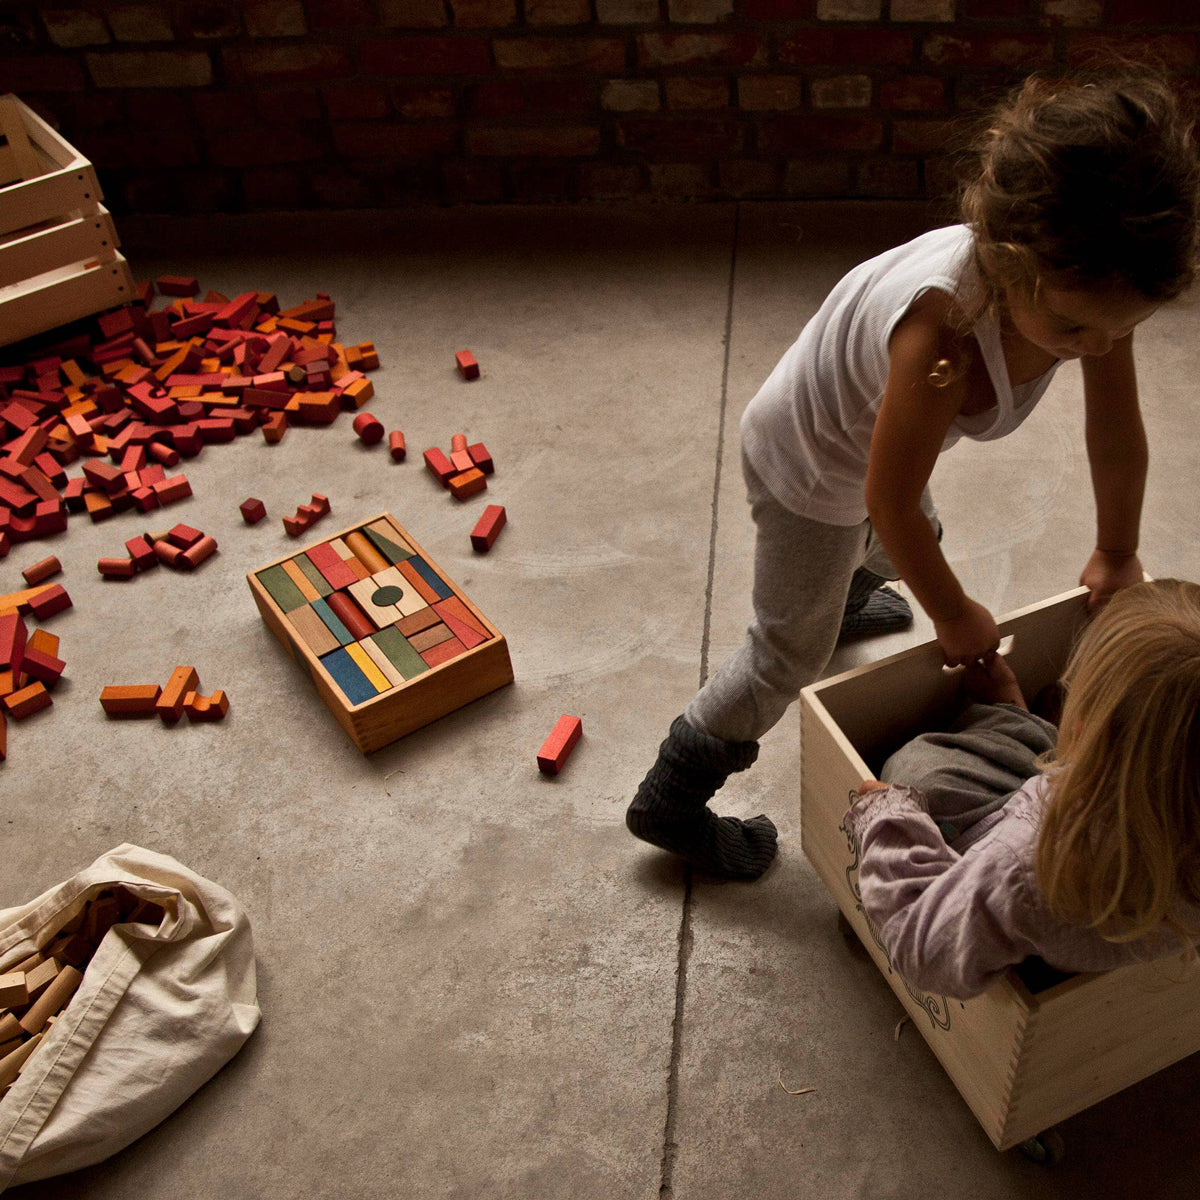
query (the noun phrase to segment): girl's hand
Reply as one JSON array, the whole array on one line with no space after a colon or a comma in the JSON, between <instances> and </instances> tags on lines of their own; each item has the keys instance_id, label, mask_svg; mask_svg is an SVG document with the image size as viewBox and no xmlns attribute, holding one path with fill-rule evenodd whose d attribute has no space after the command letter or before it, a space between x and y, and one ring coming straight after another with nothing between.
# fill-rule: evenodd
<instances>
[{"instance_id":1,"label":"girl's hand","mask_svg":"<svg viewBox=\"0 0 1200 1200\"><path fill-rule=\"evenodd\" d=\"M1080 577L1079 582L1090 589L1087 606L1089 612L1095 612L1105 604L1114 593L1125 587L1141 582L1144 576L1143 569L1137 554L1117 554L1097 549L1092 554Z\"/></svg>"},{"instance_id":2,"label":"girl's hand","mask_svg":"<svg viewBox=\"0 0 1200 1200\"><path fill-rule=\"evenodd\" d=\"M937 639L941 646L948 666L955 666L981 659L989 661L999 647L1000 639L998 628L989 610L969 597L964 597L962 610L959 616L949 620L933 621Z\"/></svg>"},{"instance_id":3,"label":"girl's hand","mask_svg":"<svg viewBox=\"0 0 1200 1200\"><path fill-rule=\"evenodd\" d=\"M968 695L980 702L993 704L1008 703L1029 709L1015 675L1002 655L994 654L989 661L979 661L968 663L964 675L964 682Z\"/></svg>"}]
</instances>

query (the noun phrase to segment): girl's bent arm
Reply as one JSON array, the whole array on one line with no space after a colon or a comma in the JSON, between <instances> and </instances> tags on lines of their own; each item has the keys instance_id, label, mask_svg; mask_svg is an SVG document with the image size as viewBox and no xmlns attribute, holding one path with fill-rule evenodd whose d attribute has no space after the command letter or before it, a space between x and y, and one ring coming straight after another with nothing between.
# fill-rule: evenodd
<instances>
[{"instance_id":1,"label":"girl's bent arm","mask_svg":"<svg viewBox=\"0 0 1200 1200\"><path fill-rule=\"evenodd\" d=\"M1091 607L1102 604L1114 591L1142 580L1142 567L1137 555L1140 519L1148 462L1147 442L1139 408L1131 334L1114 343L1113 348L1102 357L1086 357L1081 360L1084 386L1086 444L1096 505L1097 523L1096 547L1079 580L1092 589Z\"/></svg>"}]
</instances>

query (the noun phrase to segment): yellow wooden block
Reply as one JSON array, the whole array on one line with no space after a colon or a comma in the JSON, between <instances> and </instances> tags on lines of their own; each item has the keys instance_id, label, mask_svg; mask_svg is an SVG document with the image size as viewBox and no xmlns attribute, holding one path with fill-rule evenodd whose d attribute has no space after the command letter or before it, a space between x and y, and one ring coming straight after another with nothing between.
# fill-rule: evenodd
<instances>
[{"instance_id":1,"label":"yellow wooden block","mask_svg":"<svg viewBox=\"0 0 1200 1200\"><path fill-rule=\"evenodd\" d=\"M358 666L377 692L385 691L392 685L382 671L375 663L371 656L366 653L359 643L351 643L346 647L346 651Z\"/></svg>"}]
</instances>

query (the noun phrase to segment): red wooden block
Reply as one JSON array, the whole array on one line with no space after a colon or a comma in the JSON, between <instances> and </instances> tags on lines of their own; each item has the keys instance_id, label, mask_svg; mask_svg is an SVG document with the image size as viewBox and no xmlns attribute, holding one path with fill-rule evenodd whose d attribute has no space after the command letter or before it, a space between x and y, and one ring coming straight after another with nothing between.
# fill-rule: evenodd
<instances>
[{"instance_id":1,"label":"red wooden block","mask_svg":"<svg viewBox=\"0 0 1200 1200\"><path fill-rule=\"evenodd\" d=\"M464 653L467 647L456 637L452 637L421 652L421 657L430 668L437 666Z\"/></svg>"},{"instance_id":2,"label":"red wooden block","mask_svg":"<svg viewBox=\"0 0 1200 1200\"><path fill-rule=\"evenodd\" d=\"M171 528L167 534L167 540L182 550L186 550L201 540L205 535L202 531L181 523Z\"/></svg>"},{"instance_id":3,"label":"red wooden block","mask_svg":"<svg viewBox=\"0 0 1200 1200\"><path fill-rule=\"evenodd\" d=\"M474 465L484 472L485 476L494 473L494 463L485 445L480 441L467 447L468 453Z\"/></svg>"},{"instance_id":4,"label":"red wooden block","mask_svg":"<svg viewBox=\"0 0 1200 1200\"><path fill-rule=\"evenodd\" d=\"M346 592L338 591L326 597L326 601L331 609L342 622L353 637L359 641L376 633L376 627Z\"/></svg>"},{"instance_id":5,"label":"red wooden block","mask_svg":"<svg viewBox=\"0 0 1200 1200\"><path fill-rule=\"evenodd\" d=\"M23 577L29 585L33 586L62 571L60 560L55 556L50 556L22 570Z\"/></svg>"},{"instance_id":6,"label":"red wooden block","mask_svg":"<svg viewBox=\"0 0 1200 1200\"><path fill-rule=\"evenodd\" d=\"M119 557L103 557L97 560L97 568L100 574L106 578L126 579L131 578L137 573L138 568L132 557L123 558Z\"/></svg>"},{"instance_id":7,"label":"red wooden block","mask_svg":"<svg viewBox=\"0 0 1200 1200\"><path fill-rule=\"evenodd\" d=\"M72 607L72 601L69 595L61 585L52 585L29 601L29 610L41 621L66 609Z\"/></svg>"},{"instance_id":8,"label":"red wooden block","mask_svg":"<svg viewBox=\"0 0 1200 1200\"><path fill-rule=\"evenodd\" d=\"M22 661L22 673L32 679L40 682L50 688L57 682L65 668L65 662L57 657L27 645Z\"/></svg>"},{"instance_id":9,"label":"red wooden block","mask_svg":"<svg viewBox=\"0 0 1200 1200\"><path fill-rule=\"evenodd\" d=\"M456 472L453 465L440 448L434 447L424 451L423 455L427 468L443 487L447 487L450 479Z\"/></svg>"},{"instance_id":10,"label":"red wooden block","mask_svg":"<svg viewBox=\"0 0 1200 1200\"><path fill-rule=\"evenodd\" d=\"M457 366L464 379L471 380L479 377L480 371L477 361L469 350L465 350L456 353L455 357Z\"/></svg>"},{"instance_id":11,"label":"red wooden block","mask_svg":"<svg viewBox=\"0 0 1200 1200\"><path fill-rule=\"evenodd\" d=\"M150 442L147 448L149 456L153 458L159 463L168 467L176 465L180 460L180 452L175 448L160 442Z\"/></svg>"},{"instance_id":12,"label":"red wooden block","mask_svg":"<svg viewBox=\"0 0 1200 1200\"><path fill-rule=\"evenodd\" d=\"M9 670L15 675L19 673L27 639L27 629L23 618L17 613L0 614L0 670Z\"/></svg>"},{"instance_id":13,"label":"red wooden block","mask_svg":"<svg viewBox=\"0 0 1200 1200\"><path fill-rule=\"evenodd\" d=\"M367 445L374 445L381 441L385 432L383 424L373 414L366 412L361 412L353 419L353 429L363 443Z\"/></svg>"},{"instance_id":14,"label":"red wooden block","mask_svg":"<svg viewBox=\"0 0 1200 1200\"><path fill-rule=\"evenodd\" d=\"M564 714L559 719L537 755L538 769L547 774L558 774L581 736L582 732L581 718Z\"/></svg>"},{"instance_id":15,"label":"red wooden block","mask_svg":"<svg viewBox=\"0 0 1200 1200\"><path fill-rule=\"evenodd\" d=\"M132 491L130 495L140 512L145 513L159 506L159 500L152 486L143 486Z\"/></svg>"},{"instance_id":16,"label":"red wooden block","mask_svg":"<svg viewBox=\"0 0 1200 1200\"><path fill-rule=\"evenodd\" d=\"M180 500L193 494L190 484L185 475L181 474L153 485L154 492L160 504L165 504Z\"/></svg>"},{"instance_id":17,"label":"red wooden block","mask_svg":"<svg viewBox=\"0 0 1200 1200\"><path fill-rule=\"evenodd\" d=\"M306 551L309 558L334 590L346 587L358 580L356 575L328 542L324 542L312 547Z\"/></svg>"},{"instance_id":18,"label":"red wooden block","mask_svg":"<svg viewBox=\"0 0 1200 1200\"><path fill-rule=\"evenodd\" d=\"M15 719L21 719L52 705L53 699L42 683L37 681L5 697L2 702L9 714Z\"/></svg>"},{"instance_id":19,"label":"red wooden block","mask_svg":"<svg viewBox=\"0 0 1200 1200\"><path fill-rule=\"evenodd\" d=\"M183 552L180 559L180 565L192 570L216 552L218 545L215 539L209 535L205 534L195 543Z\"/></svg>"},{"instance_id":20,"label":"red wooden block","mask_svg":"<svg viewBox=\"0 0 1200 1200\"><path fill-rule=\"evenodd\" d=\"M406 447L404 434L399 430L390 432L388 436L389 444L389 449L392 459L397 462L404 461L406 457Z\"/></svg>"},{"instance_id":21,"label":"red wooden block","mask_svg":"<svg viewBox=\"0 0 1200 1200\"><path fill-rule=\"evenodd\" d=\"M473 470L475 465L470 455L465 448L452 450L450 460L454 467L457 473L461 473Z\"/></svg>"},{"instance_id":22,"label":"red wooden block","mask_svg":"<svg viewBox=\"0 0 1200 1200\"><path fill-rule=\"evenodd\" d=\"M158 565L159 560L152 547L146 538L138 536L125 541L125 547L137 570L141 571L149 569Z\"/></svg>"},{"instance_id":23,"label":"red wooden block","mask_svg":"<svg viewBox=\"0 0 1200 1200\"><path fill-rule=\"evenodd\" d=\"M156 281L158 290L162 295L192 297L199 292L199 284L195 278L172 275L161 275Z\"/></svg>"},{"instance_id":24,"label":"red wooden block","mask_svg":"<svg viewBox=\"0 0 1200 1200\"><path fill-rule=\"evenodd\" d=\"M244 520L248 524L254 524L265 518L266 514L265 504L257 498L247 498L239 507Z\"/></svg>"},{"instance_id":25,"label":"red wooden block","mask_svg":"<svg viewBox=\"0 0 1200 1200\"><path fill-rule=\"evenodd\" d=\"M265 441L272 444L276 444L282 440L287 430L287 421L286 416L282 411L272 412L270 416L262 425L263 436Z\"/></svg>"},{"instance_id":26,"label":"red wooden block","mask_svg":"<svg viewBox=\"0 0 1200 1200\"><path fill-rule=\"evenodd\" d=\"M506 511L504 507L499 505L487 505L470 536L473 547L476 551L487 552L494 543L500 532L506 523Z\"/></svg>"},{"instance_id":27,"label":"red wooden block","mask_svg":"<svg viewBox=\"0 0 1200 1200\"><path fill-rule=\"evenodd\" d=\"M329 514L331 510L330 501L326 495L319 493L312 493L311 503L316 509L319 515L323 516Z\"/></svg>"},{"instance_id":28,"label":"red wooden block","mask_svg":"<svg viewBox=\"0 0 1200 1200\"><path fill-rule=\"evenodd\" d=\"M487 485L486 478L480 469L473 468L453 476L448 483L449 490L456 499L462 501L486 489Z\"/></svg>"},{"instance_id":29,"label":"red wooden block","mask_svg":"<svg viewBox=\"0 0 1200 1200\"><path fill-rule=\"evenodd\" d=\"M306 517L300 514L292 516L283 516L282 523L288 535L292 537L297 537L309 528L310 523Z\"/></svg>"}]
</instances>

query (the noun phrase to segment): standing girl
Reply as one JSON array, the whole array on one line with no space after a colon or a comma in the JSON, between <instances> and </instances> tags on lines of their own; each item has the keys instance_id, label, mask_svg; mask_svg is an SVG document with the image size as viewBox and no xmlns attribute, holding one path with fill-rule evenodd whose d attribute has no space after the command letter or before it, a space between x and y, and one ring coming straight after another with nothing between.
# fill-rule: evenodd
<instances>
[{"instance_id":1,"label":"standing girl","mask_svg":"<svg viewBox=\"0 0 1200 1200\"><path fill-rule=\"evenodd\" d=\"M1000 641L991 612L966 593L939 550L939 527L926 486L938 455L964 437L988 441L1009 433L1028 417L1062 360L1081 359L1085 400L1085 437L1096 505L1096 545L1080 577L1095 606L1143 576L1136 550L1148 452L1138 405L1132 344L1134 327L1192 282L1200 176L1194 144L1167 84L1151 76L1084 84L1030 80L996 112L975 147L975 170L961 198L962 224L932 231L858 266L837 285L747 407L741 423L744 471L756 530L753 618L746 639L677 717L626 814L630 831L718 876L756 879L775 857L777 829L765 814L748 821L716 816L706 805L728 776L753 764L761 737L826 666L842 629L894 628L898 596L880 585L902 577L930 618L949 665L990 657Z\"/></svg>"}]
</instances>

